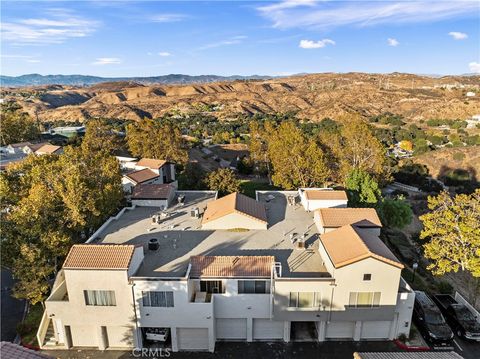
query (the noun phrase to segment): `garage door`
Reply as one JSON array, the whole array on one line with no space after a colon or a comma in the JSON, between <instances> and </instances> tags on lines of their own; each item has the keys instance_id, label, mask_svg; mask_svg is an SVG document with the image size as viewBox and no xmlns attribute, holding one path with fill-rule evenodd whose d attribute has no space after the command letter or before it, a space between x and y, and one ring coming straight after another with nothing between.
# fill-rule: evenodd
<instances>
[{"instance_id":1,"label":"garage door","mask_svg":"<svg viewBox=\"0 0 480 359\"><path fill-rule=\"evenodd\" d=\"M268 319L253 319L253 339L262 340L283 339L284 333L284 322L280 321L276 321Z\"/></svg>"},{"instance_id":2,"label":"garage door","mask_svg":"<svg viewBox=\"0 0 480 359\"><path fill-rule=\"evenodd\" d=\"M216 335L217 339L245 340L246 340L247 336L247 328L246 319L242 318L228 319L220 318L216 320Z\"/></svg>"},{"instance_id":3,"label":"garage door","mask_svg":"<svg viewBox=\"0 0 480 359\"><path fill-rule=\"evenodd\" d=\"M177 328L177 341L179 350L208 350L209 345L208 330L207 328Z\"/></svg>"},{"instance_id":4,"label":"garage door","mask_svg":"<svg viewBox=\"0 0 480 359\"><path fill-rule=\"evenodd\" d=\"M366 321L362 322L361 339L388 339L391 325L391 321Z\"/></svg>"},{"instance_id":5,"label":"garage door","mask_svg":"<svg viewBox=\"0 0 480 359\"><path fill-rule=\"evenodd\" d=\"M331 322L327 324L325 337L329 339L353 339L354 334L355 322L337 321L339 322Z\"/></svg>"}]
</instances>

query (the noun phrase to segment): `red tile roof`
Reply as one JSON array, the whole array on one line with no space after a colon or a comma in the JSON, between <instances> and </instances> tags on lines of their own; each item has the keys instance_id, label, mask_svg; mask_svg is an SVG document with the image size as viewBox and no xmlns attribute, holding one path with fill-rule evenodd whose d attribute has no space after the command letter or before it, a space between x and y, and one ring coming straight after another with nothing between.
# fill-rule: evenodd
<instances>
[{"instance_id":1,"label":"red tile roof","mask_svg":"<svg viewBox=\"0 0 480 359\"><path fill-rule=\"evenodd\" d=\"M156 173L150 169L146 168L147 169L144 169L128 173L125 176L137 184L145 182L156 178L160 175Z\"/></svg>"},{"instance_id":2,"label":"red tile roof","mask_svg":"<svg viewBox=\"0 0 480 359\"><path fill-rule=\"evenodd\" d=\"M379 237L371 232L367 229L358 228L351 225L347 225L327 233L321 235L320 240L336 269L359 261L371 257L400 268L404 267L390 250L382 241Z\"/></svg>"},{"instance_id":3,"label":"red tile roof","mask_svg":"<svg viewBox=\"0 0 480 359\"><path fill-rule=\"evenodd\" d=\"M151 169L158 169L167 163L167 161L163 160L152 159L148 158L143 158L139 160L136 165L142 167L147 167Z\"/></svg>"},{"instance_id":4,"label":"red tile roof","mask_svg":"<svg viewBox=\"0 0 480 359\"><path fill-rule=\"evenodd\" d=\"M190 272L190 276L194 278L204 278L208 277L212 278L227 277L270 277L271 273L271 269L275 259L273 256L192 256L190 259L191 268Z\"/></svg>"},{"instance_id":5,"label":"red tile roof","mask_svg":"<svg viewBox=\"0 0 480 359\"><path fill-rule=\"evenodd\" d=\"M239 193L233 193L229 195L208 203L203 218L202 223L206 223L217 219L232 213L238 213L263 222L267 222L267 217L265 207L264 205L251 198Z\"/></svg>"},{"instance_id":6,"label":"red tile roof","mask_svg":"<svg viewBox=\"0 0 480 359\"><path fill-rule=\"evenodd\" d=\"M305 195L308 200L348 200L346 192L341 190L326 190L328 189L320 190L312 190L314 189L308 190L309 189L305 190Z\"/></svg>"},{"instance_id":7,"label":"red tile roof","mask_svg":"<svg viewBox=\"0 0 480 359\"><path fill-rule=\"evenodd\" d=\"M48 144L46 144L42 146L35 151L36 154L52 154L62 149L62 148L63 147L54 145Z\"/></svg>"},{"instance_id":8,"label":"red tile roof","mask_svg":"<svg viewBox=\"0 0 480 359\"><path fill-rule=\"evenodd\" d=\"M135 245L91 244L77 244L72 246L67 256L63 265L64 270L65 269L128 269L135 249Z\"/></svg>"},{"instance_id":9,"label":"red tile roof","mask_svg":"<svg viewBox=\"0 0 480 359\"><path fill-rule=\"evenodd\" d=\"M2 341L0 344L0 355L1 359L54 359L54 357L41 353L35 351L16 344L10 342Z\"/></svg>"},{"instance_id":10,"label":"red tile roof","mask_svg":"<svg viewBox=\"0 0 480 359\"><path fill-rule=\"evenodd\" d=\"M345 225L352 224L362 227L383 227L375 209L373 208L322 208L317 210L320 215L320 222L324 228L337 228Z\"/></svg>"},{"instance_id":11,"label":"red tile roof","mask_svg":"<svg viewBox=\"0 0 480 359\"><path fill-rule=\"evenodd\" d=\"M140 184L134 187L132 195L132 199L166 199L170 198L175 190L174 187L169 184Z\"/></svg>"}]
</instances>

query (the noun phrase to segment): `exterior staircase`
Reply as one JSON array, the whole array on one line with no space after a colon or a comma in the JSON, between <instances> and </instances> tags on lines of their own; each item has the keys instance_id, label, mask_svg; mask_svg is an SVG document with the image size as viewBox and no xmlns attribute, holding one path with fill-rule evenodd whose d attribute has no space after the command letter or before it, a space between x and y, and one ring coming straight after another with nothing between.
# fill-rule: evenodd
<instances>
[{"instance_id":1,"label":"exterior staircase","mask_svg":"<svg viewBox=\"0 0 480 359\"><path fill-rule=\"evenodd\" d=\"M51 320L50 319L48 326L45 336L44 343L43 341L43 346L57 346L57 341L55 337L53 325L53 321Z\"/></svg>"}]
</instances>

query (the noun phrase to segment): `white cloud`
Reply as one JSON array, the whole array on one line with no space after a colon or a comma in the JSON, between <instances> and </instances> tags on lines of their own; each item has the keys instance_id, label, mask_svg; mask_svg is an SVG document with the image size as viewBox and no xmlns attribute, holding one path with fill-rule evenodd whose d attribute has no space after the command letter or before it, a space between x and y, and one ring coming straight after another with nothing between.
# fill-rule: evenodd
<instances>
[{"instance_id":1,"label":"white cloud","mask_svg":"<svg viewBox=\"0 0 480 359\"><path fill-rule=\"evenodd\" d=\"M321 1L317 2L309 1L291 1L287 0L276 4L256 7L260 14L272 22L273 26L279 28L318 28L323 29L347 25L366 26L381 24L397 24L435 21L463 16L475 17L478 12L478 2L474 1L374 1L367 2L361 1Z\"/></svg>"},{"instance_id":2,"label":"white cloud","mask_svg":"<svg viewBox=\"0 0 480 359\"><path fill-rule=\"evenodd\" d=\"M2 40L14 43L18 45L31 45L54 44L62 43L71 38L85 37L95 32L99 25L99 22L81 17L68 10L60 9L52 9L45 14L49 17L19 19L14 21L2 22L0 25Z\"/></svg>"},{"instance_id":3,"label":"white cloud","mask_svg":"<svg viewBox=\"0 0 480 359\"><path fill-rule=\"evenodd\" d=\"M398 40L394 38L388 38L387 41L389 46L391 46L395 47L399 45L400 44Z\"/></svg>"},{"instance_id":4,"label":"white cloud","mask_svg":"<svg viewBox=\"0 0 480 359\"><path fill-rule=\"evenodd\" d=\"M198 50L204 50L214 48L231 45L238 44L242 43L245 38L246 40L247 36L242 35L238 35L240 36L235 36L228 39L205 45L198 48Z\"/></svg>"},{"instance_id":5,"label":"white cloud","mask_svg":"<svg viewBox=\"0 0 480 359\"><path fill-rule=\"evenodd\" d=\"M448 35L450 35L453 39L458 40L462 40L468 38L468 35L466 33L458 32L449 32Z\"/></svg>"},{"instance_id":6,"label":"white cloud","mask_svg":"<svg viewBox=\"0 0 480 359\"><path fill-rule=\"evenodd\" d=\"M169 57L173 55L169 52L163 51L165 52L159 52L158 55L162 57Z\"/></svg>"},{"instance_id":7,"label":"white cloud","mask_svg":"<svg viewBox=\"0 0 480 359\"><path fill-rule=\"evenodd\" d=\"M96 65L104 65L119 64L121 63L121 59L117 58L109 58L106 57L102 58L98 58L91 64Z\"/></svg>"},{"instance_id":8,"label":"white cloud","mask_svg":"<svg viewBox=\"0 0 480 359\"><path fill-rule=\"evenodd\" d=\"M182 21L188 18L188 16L183 14L171 13L165 13L161 14L156 14L149 17L150 21L154 22L163 23L169 23Z\"/></svg>"},{"instance_id":9,"label":"white cloud","mask_svg":"<svg viewBox=\"0 0 480 359\"><path fill-rule=\"evenodd\" d=\"M469 65L470 72L475 73L480 73L480 63L478 62L470 62Z\"/></svg>"},{"instance_id":10,"label":"white cloud","mask_svg":"<svg viewBox=\"0 0 480 359\"><path fill-rule=\"evenodd\" d=\"M317 41L307 40L301 40L299 44L299 47L305 49L313 49L322 48L328 45L335 45L335 41L334 41L330 39L325 39Z\"/></svg>"}]
</instances>

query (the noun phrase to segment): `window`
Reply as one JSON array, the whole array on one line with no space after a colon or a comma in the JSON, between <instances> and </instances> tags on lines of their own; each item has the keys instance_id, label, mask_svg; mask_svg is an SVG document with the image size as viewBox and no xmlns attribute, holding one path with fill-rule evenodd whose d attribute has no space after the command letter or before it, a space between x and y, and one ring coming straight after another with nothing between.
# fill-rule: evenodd
<instances>
[{"instance_id":1,"label":"window","mask_svg":"<svg viewBox=\"0 0 480 359\"><path fill-rule=\"evenodd\" d=\"M200 281L200 289L202 292L213 293L223 293L222 288L222 281Z\"/></svg>"},{"instance_id":2,"label":"window","mask_svg":"<svg viewBox=\"0 0 480 359\"><path fill-rule=\"evenodd\" d=\"M265 294L270 292L270 286L269 282L262 280L239 280L238 283L238 293L241 294Z\"/></svg>"},{"instance_id":3,"label":"window","mask_svg":"<svg viewBox=\"0 0 480 359\"><path fill-rule=\"evenodd\" d=\"M174 299L172 291L142 291L143 301L143 306L148 307L174 307Z\"/></svg>"},{"instance_id":4,"label":"window","mask_svg":"<svg viewBox=\"0 0 480 359\"><path fill-rule=\"evenodd\" d=\"M378 307L380 302L381 293L379 292L350 292L349 301L349 306L354 307Z\"/></svg>"},{"instance_id":5,"label":"window","mask_svg":"<svg viewBox=\"0 0 480 359\"><path fill-rule=\"evenodd\" d=\"M290 292L289 301L289 307L306 308L321 308L321 293L317 292Z\"/></svg>"},{"instance_id":6,"label":"window","mask_svg":"<svg viewBox=\"0 0 480 359\"><path fill-rule=\"evenodd\" d=\"M365 281L370 281L371 279L371 274L364 274L363 279Z\"/></svg>"},{"instance_id":7,"label":"window","mask_svg":"<svg viewBox=\"0 0 480 359\"><path fill-rule=\"evenodd\" d=\"M91 306L116 306L115 292L106 290L84 290L84 296L86 305Z\"/></svg>"}]
</instances>

